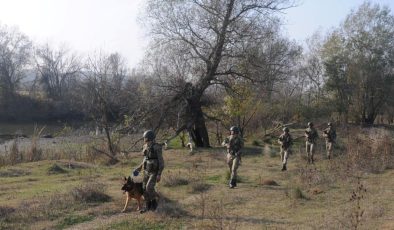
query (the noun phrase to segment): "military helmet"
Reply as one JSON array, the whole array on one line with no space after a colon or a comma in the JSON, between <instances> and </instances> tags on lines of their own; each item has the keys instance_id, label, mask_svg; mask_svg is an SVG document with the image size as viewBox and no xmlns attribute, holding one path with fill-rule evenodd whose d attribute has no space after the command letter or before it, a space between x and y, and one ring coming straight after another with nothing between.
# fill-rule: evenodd
<instances>
[{"instance_id":1,"label":"military helmet","mask_svg":"<svg viewBox=\"0 0 394 230\"><path fill-rule=\"evenodd\" d=\"M283 130L285 132L289 132L289 128L288 127L284 127Z\"/></svg>"},{"instance_id":2,"label":"military helmet","mask_svg":"<svg viewBox=\"0 0 394 230\"><path fill-rule=\"evenodd\" d=\"M332 126L332 123L330 122L326 125L331 126Z\"/></svg>"},{"instance_id":3,"label":"military helmet","mask_svg":"<svg viewBox=\"0 0 394 230\"><path fill-rule=\"evenodd\" d=\"M236 126L232 126L230 129L230 131L234 131L233 132L238 134L239 132L239 128Z\"/></svg>"},{"instance_id":4,"label":"military helmet","mask_svg":"<svg viewBox=\"0 0 394 230\"><path fill-rule=\"evenodd\" d=\"M312 127L313 126L313 122L308 122L308 127Z\"/></svg>"},{"instance_id":5,"label":"military helmet","mask_svg":"<svg viewBox=\"0 0 394 230\"><path fill-rule=\"evenodd\" d=\"M153 131L152 130L148 130L144 132L143 137L147 139L149 141L151 141L155 139L155 135Z\"/></svg>"}]
</instances>

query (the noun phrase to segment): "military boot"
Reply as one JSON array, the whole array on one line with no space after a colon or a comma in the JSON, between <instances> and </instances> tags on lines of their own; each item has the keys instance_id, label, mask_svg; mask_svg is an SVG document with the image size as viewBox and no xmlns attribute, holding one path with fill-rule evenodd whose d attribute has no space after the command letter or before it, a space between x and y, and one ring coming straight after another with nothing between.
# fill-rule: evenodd
<instances>
[{"instance_id":1,"label":"military boot","mask_svg":"<svg viewBox=\"0 0 394 230\"><path fill-rule=\"evenodd\" d=\"M232 188L234 188L236 185L236 183L234 179L231 179L229 183L229 187Z\"/></svg>"},{"instance_id":2,"label":"military boot","mask_svg":"<svg viewBox=\"0 0 394 230\"><path fill-rule=\"evenodd\" d=\"M151 201L151 211L155 211L157 208L158 204L156 199L155 199Z\"/></svg>"},{"instance_id":3,"label":"military boot","mask_svg":"<svg viewBox=\"0 0 394 230\"><path fill-rule=\"evenodd\" d=\"M287 169L286 164L283 164L281 171L286 171Z\"/></svg>"},{"instance_id":4,"label":"military boot","mask_svg":"<svg viewBox=\"0 0 394 230\"><path fill-rule=\"evenodd\" d=\"M150 201L145 201L145 206L141 211L140 209L140 213L144 213L151 210L152 206L152 202Z\"/></svg>"}]
</instances>

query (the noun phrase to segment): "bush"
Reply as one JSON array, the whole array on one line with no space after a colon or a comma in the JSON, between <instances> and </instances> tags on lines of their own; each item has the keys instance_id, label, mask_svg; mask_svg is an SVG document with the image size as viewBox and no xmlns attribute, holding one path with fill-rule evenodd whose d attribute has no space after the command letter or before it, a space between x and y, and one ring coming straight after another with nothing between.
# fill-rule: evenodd
<instances>
[{"instance_id":1,"label":"bush","mask_svg":"<svg viewBox=\"0 0 394 230\"><path fill-rule=\"evenodd\" d=\"M259 140L253 140L252 143L253 146L260 146L261 144Z\"/></svg>"},{"instance_id":2,"label":"bush","mask_svg":"<svg viewBox=\"0 0 394 230\"><path fill-rule=\"evenodd\" d=\"M0 206L0 219L4 219L12 213L15 212L15 208L6 206Z\"/></svg>"},{"instance_id":3,"label":"bush","mask_svg":"<svg viewBox=\"0 0 394 230\"><path fill-rule=\"evenodd\" d=\"M209 184L198 181L191 183L191 191L189 192L194 193L199 193L207 191L211 186L210 184L209 186Z\"/></svg>"},{"instance_id":4,"label":"bush","mask_svg":"<svg viewBox=\"0 0 394 230\"><path fill-rule=\"evenodd\" d=\"M163 176L163 186L168 187L173 187L177 186L188 185L189 183L189 178L181 173L179 170L178 172L170 173L172 172L168 173L164 178Z\"/></svg>"},{"instance_id":5,"label":"bush","mask_svg":"<svg viewBox=\"0 0 394 230\"><path fill-rule=\"evenodd\" d=\"M307 198L299 187L293 187L286 191L286 195L291 198L294 199L307 199Z\"/></svg>"},{"instance_id":6,"label":"bush","mask_svg":"<svg viewBox=\"0 0 394 230\"><path fill-rule=\"evenodd\" d=\"M52 166L48 168L47 173L48 174L58 174L67 173L67 171L58 165L57 164L53 164Z\"/></svg>"},{"instance_id":7,"label":"bush","mask_svg":"<svg viewBox=\"0 0 394 230\"><path fill-rule=\"evenodd\" d=\"M88 184L81 185L73 189L72 188L71 194L75 201L85 203L86 203L107 202L111 200L110 196L104 193L104 188L103 184L97 183L86 183Z\"/></svg>"}]
</instances>

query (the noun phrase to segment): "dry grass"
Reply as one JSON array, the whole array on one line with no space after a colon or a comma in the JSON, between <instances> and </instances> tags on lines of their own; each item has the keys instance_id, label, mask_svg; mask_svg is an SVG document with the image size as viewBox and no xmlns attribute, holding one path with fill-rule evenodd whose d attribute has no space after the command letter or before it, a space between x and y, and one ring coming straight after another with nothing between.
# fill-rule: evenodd
<instances>
[{"instance_id":1,"label":"dry grass","mask_svg":"<svg viewBox=\"0 0 394 230\"><path fill-rule=\"evenodd\" d=\"M118 214L124 205L124 196L120 190L120 182L114 179L128 174L132 168L142 159L137 153L125 157L123 162L114 166L97 165L88 164L65 158L61 161L42 161L0 168L0 229L25 229L31 226L38 229L52 229L56 226L67 226L87 222L75 227L85 226L81 229L93 229L99 227L106 229L125 229L133 224L138 229L148 226L159 229L336 229L345 229L354 226L350 220L358 213L361 229L378 229L384 226L390 226L391 217L394 216L393 172L392 168L393 141L391 136L377 135L371 143L363 140L373 136L360 131L357 138L342 139L344 153L338 154L331 160L326 160L324 150L316 153L316 165L308 166L300 153L291 155L288 161L288 171L281 172L281 163L278 155L272 157L263 151L244 156L238 172L242 180L236 189L229 189L225 181L228 170L224 157L224 149L214 148L207 150L197 149L195 154L191 156L186 151L180 150L163 151L166 165L161 182L156 185L161 197L157 212L140 215L136 212ZM351 200L352 194L357 191L357 177L367 189L359 204L361 212L355 212L353 208L358 206L357 199ZM67 174L58 173L48 174L48 169L55 165L67 170ZM75 155L78 160L84 156L82 147L80 152ZM272 153L277 150L270 145L268 153ZM98 183L91 184L86 181L94 181ZM74 218L79 216L87 218Z\"/></svg>"}]
</instances>

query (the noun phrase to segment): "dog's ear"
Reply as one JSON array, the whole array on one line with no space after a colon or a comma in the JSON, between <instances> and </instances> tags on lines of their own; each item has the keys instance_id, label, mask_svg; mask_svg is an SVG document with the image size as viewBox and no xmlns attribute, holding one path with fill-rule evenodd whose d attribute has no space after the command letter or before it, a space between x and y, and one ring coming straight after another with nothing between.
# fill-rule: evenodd
<instances>
[{"instance_id":1,"label":"dog's ear","mask_svg":"<svg viewBox=\"0 0 394 230\"><path fill-rule=\"evenodd\" d=\"M127 181L127 179L128 178L124 177L124 181Z\"/></svg>"},{"instance_id":2,"label":"dog's ear","mask_svg":"<svg viewBox=\"0 0 394 230\"><path fill-rule=\"evenodd\" d=\"M132 181L130 175L127 179L128 182L131 182Z\"/></svg>"}]
</instances>

